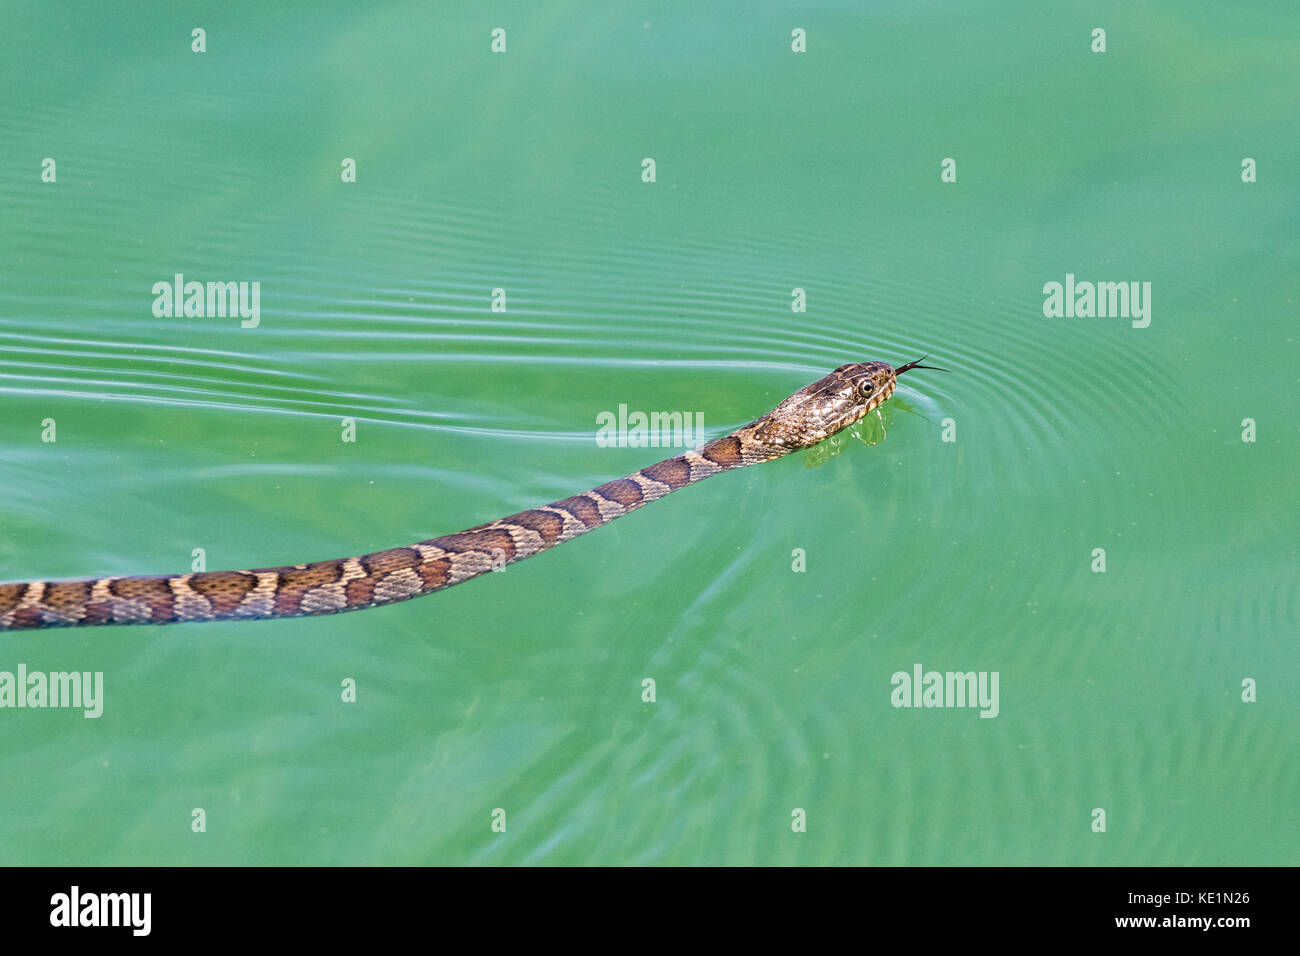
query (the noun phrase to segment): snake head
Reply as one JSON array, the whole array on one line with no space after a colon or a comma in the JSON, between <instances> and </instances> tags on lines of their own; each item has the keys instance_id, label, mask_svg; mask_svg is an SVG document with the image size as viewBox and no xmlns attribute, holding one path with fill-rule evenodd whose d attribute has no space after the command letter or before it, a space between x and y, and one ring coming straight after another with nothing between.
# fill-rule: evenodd
<instances>
[{"instance_id":1,"label":"snake head","mask_svg":"<svg viewBox=\"0 0 1300 956\"><path fill-rule=\"evenodd\" d=\"M812 446L860 420L891 397L897 385L897 376L914 368L945 370L919 364L924 358L895 368L886 363L876 361L843 365L824 377L793 394L755 424L754 437L765 444L792 449Z\"/></svg>"}]
</instances>

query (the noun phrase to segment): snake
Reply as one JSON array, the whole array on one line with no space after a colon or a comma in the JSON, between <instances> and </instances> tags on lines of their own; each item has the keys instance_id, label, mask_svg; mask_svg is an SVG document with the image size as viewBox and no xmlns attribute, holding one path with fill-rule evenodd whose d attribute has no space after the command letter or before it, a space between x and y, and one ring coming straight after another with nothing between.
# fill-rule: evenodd
<instances>
[{"instance_id":1,"label":"snake","mask_svg":"<svg viewBox=\"0 0 1300 956\"><path fill-rule=\"evenodd\" d=\"M873 413L895 393L898 376L914 368L944 370L921 364L924 358L897 367L878 361L845 364L788 397L764 416L700 446L584 492L462 531L391 549L339 559L263 569L0 583L0 631L43 628L273 619L338 613L386 605L434 593L545 552L681 489L727 471L771 461L819 443Z\"/></svg>"}]
</instances>

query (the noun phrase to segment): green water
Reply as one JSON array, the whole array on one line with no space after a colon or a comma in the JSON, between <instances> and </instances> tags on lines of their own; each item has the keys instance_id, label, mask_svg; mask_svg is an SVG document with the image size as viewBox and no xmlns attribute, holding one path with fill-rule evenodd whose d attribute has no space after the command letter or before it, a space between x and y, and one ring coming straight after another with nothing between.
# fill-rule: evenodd
<instances>
[{"instance_id":1,"label":"green water","mask_svg":"<svg viewBox=\"0 0 1300 956\"><path fill-rule=\"evenodd\" d=\"M0 709L0 863L1293 864L1300 860L1296 549L1297 11L1293 4L1107 3L700 5L638 4L353 5L68 7L9 2L0 25L0 207L0 580L184 571L202 547L210 571L352 555L447 533L584 490L676 452L597 445L597 415L628 409L700 413L711 437L749 421L841 362L921 356L953 371L909 373L884 417L815 469L800 455L708 480L544 556L442 594L364 613L290 621L3 633L0 669L103 671L104 712ZM153 284L179 273L198 281L259 281L261 319L154 317ZM998 672L999 709L894 707L891 676L923 670ZM1151 283L1149 326L1120 317L1045 317L1043 287L1077 280ZM190 52L192 28L206 29L206 53ZM506 52L490 51L492 28L506 28Z\"/></svg>"}]
</instances>

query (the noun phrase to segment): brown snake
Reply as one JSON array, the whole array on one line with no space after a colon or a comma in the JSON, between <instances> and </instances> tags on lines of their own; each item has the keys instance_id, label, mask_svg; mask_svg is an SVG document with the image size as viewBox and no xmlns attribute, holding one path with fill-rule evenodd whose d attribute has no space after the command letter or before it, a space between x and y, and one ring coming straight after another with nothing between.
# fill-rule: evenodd
<instances>
[{"instance_id":1,"label":"brown snake","mask_svg":"<svg viewBox=\"0 0 1300 956\"><path fill-rule=\"evenodd\" d=\"M725 471L775 459L816 444L863 418L893 396L899 374L914 368L935 368L919 364L923 359L894 368L883 362L849 363L791 395L765 416L700 447L577 495L466 530L401 547L353 557L265 569L0 584L0 630L119 624L158 624L220 620L247 620L325 614L380 606L432 593L535 555L603 525L679 489Z\"/></svg>"}]
</instances>

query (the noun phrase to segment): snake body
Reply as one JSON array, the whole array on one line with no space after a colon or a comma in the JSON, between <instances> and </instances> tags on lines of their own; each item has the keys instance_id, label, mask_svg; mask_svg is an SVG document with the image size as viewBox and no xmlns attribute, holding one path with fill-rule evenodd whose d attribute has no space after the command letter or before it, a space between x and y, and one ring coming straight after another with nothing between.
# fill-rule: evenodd
<instances>
[{"instance_id":1,"label":"snake body","mask_svg":"<svg viewBox=\"0 0 1300 956\"><path fill-rule=\"evenodd\" d=\"M772 460L818 443L861 419L893 396L898 375L912 368L933 368L913 361L896 369L883 362L846 364L787 398L768 414L699 448L662 461L583 493L452 534L365 555L274 568L56 581L30 581L0 584L0 630L120 624L160 624L222 620L247 620L327 614L374 607L430 594L548 550L680 489L726 471Z\"/></svg>"}]
</instances>

